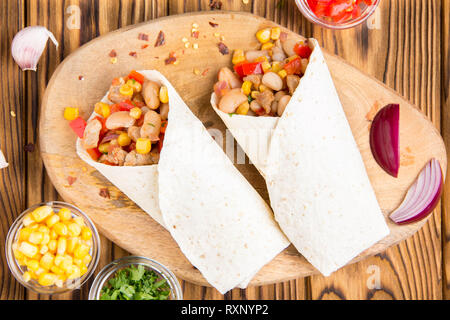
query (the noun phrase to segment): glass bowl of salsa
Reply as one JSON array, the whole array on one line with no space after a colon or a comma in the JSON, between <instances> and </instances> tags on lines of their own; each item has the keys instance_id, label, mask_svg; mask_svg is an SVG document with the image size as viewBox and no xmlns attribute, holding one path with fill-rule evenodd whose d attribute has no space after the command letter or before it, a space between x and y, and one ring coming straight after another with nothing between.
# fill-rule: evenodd
<instances>
[{"instance_id":1,"label":"glass bowl of salsa","mask_svg":"<svg viewBox=\"0 0 450 320\"><path fill-rule=\"evenodd\" d=\"M345 29L354 27L366 21L374 12L378 6L381 0L295 0L296 3L299 9L308 20L323 27L334 29Z\"/></svg>"}]
</instances>

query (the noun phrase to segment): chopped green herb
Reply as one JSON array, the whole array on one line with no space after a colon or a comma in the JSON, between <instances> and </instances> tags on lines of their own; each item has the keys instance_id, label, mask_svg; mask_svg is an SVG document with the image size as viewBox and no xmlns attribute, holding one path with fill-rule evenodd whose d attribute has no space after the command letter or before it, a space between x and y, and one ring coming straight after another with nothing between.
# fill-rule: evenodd
<instances>
[{"instance_id":1,"label":"chopped green herb","mask_svg":"<svg viewBox=\"0 0 450 320\"><path fill-rule=\"evenodd\" d=\"M237 113L229 113L230 118L231 117Z\"/></svg>"},{"instance_id":2,"label":"chopped green herb","mask_svg":"<svg viewBox=\"0 0 450 320\"><path fill-rule=\"evenodd\" d=\"M248 103L251 103L254 99L250 96L252 95L248 95Z\"/></svg>"},{"instance_id":3,"label":"chopped green herb","mask_svg":"<svg viewBox=\"0 0 450 320\"><path fill-rule=\"evenodd\" d=\"M166 280L161 278L157 273L152 270L147 270L143 265L131 266L117 271L113 278L111 278L106 286L102 288L100 299L103 300L168 300L170 293L170 287Z\"/></svg>"}]
</instances>

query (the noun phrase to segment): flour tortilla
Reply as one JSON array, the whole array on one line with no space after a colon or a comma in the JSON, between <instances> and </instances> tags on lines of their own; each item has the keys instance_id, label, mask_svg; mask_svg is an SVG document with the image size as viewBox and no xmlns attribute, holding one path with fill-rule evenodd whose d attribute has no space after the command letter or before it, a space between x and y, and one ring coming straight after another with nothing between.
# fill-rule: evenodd
<instances>
[{"instance_id":1,"label":"flour tortilla","mask_svg":"<svg viewBox=\"0 0 450 320\"><path fill-rule=\"evenodd\" d=\"M159 208L158 185L158 172L157 165L136 166L111 166L103 164L93 160L86 151L82 145L82 140L78 138L76 144L76 150L79 157L88 164L96 169L113 184L122 191L125 195L139 206L143 210L147 213L156 221L164 227L164 222ZM148 71L138 71L150 80L153 74ZM108 92L101 101L111 105L112 103L108 98ZM99 115L93 112L89 120Z\"/></svg>"},{"instance_id":2,"label":"flour tortilla","mask_svg":"<svg viewBox=\"0 0 450 320\"><path fill-rule=\"evenodd\" d=\"M265 177L273 210L277 221L283 231L301 254L324 275L328 275L343 266L360 253L388 235L389 231L373 191L360 154L344 112L319 45L315 39L308 39L314 48L305 74L302 78L282 117L278 118L255 117L234 115L231 117L216 108L217 99L213 93L212 99L213 107L225 123L254 164ZM245 140L252 141L245 132L245 128L260 128L262 137L266 137L259 149L267 149L266 153L254 153L258 148L249 145Z\"/></svg>"},{"instance_id":3,"label":"flour tortilla","mask_svg":"<svg viewBox=\"0 0 450 320\"><path fill-rule=\"evenodd\" d=\"M158 167L159 177L159 202L165 225L187 258L202 274L208 282L223 294L236 286L245 287L253 276L266 264L290 244L274 220L270 208L243 176L239 172L207 131L203 125L192 113L167 80L161 76L162 83L168 87L170 106L168 125Z\"/></svg>"}]
</instances>

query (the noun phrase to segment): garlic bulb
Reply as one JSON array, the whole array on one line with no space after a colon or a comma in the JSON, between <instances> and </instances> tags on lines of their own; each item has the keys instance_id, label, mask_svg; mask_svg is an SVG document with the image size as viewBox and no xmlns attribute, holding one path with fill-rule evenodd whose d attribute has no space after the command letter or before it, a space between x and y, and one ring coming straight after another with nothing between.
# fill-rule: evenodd
<instances>
[{"instance_id":1,"label":"garlic bulb","mask_svg":"<svg viewBox=\"0 0 450 320\"><path fill-rule=\"evenodd\" d=\"M5 158L1 150L0 151L0 169L6 168L8 165L8 163L7 163Z\"/></svg>"},{"instance_id":2,"label":"garlic bulb","mask_svg":"<svg viewBox=\"0 0 450 320\"><path fill-rule=\"evenodd\" d=\"M28 70L36 71L37 64L44 50L49 37L58 48L58 43L53 34L43 26L33 26L22 29L14 38L11 47L11 52L14 59L23 71Z\"/></svg>"}]
</instances>

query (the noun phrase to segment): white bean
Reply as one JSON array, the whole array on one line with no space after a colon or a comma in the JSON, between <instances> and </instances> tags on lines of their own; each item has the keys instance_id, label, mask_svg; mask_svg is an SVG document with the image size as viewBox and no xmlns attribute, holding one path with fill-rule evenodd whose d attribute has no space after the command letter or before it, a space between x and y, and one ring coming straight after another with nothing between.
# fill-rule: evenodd
<instances>
[{"instance_id":1,"label":"white bean","mask_svg":"<svg viewBox=\"0 0 450 320\"><path fill-rule=\"evenodd\" d=\"M142 90L142 94L144 98L146 104L149 108L154 110L158 108L160 104L159 96L159 92L160 88L159 84L153 81L148 80L144 82Z\"/></svg>"},{"instance_id":2,"label":"white bean","mask_svg":"<svg viewBox=\"0 0 450 320\"><path fill-rule=\"evenodd\" d=\"M266 73L265 73L262 79L262 81L263 85L264 85L275 91L278 91L282 89L283 87L283 81L279 75L273 72L268 72Z\"/></svg>"},{"instance_id":3,"label":"white bean","mask_svg":"<svg viewBox=\"0 0 450 320\"><path fill-rule=\"evenodd\" d=\"M286 95L279 100L278 105L277 114L281 117L284 112L285 109L289 102L292 96Z\"/></svg>"},{"instance_id":4,"label":"white bean","mask_svg":"<svg viewBox=\"0 0 450 320\"><path fill-rule=\"evenodd\" d=\"M289 57L294 55L296 54L294 50L295 45L299 42L298 40L290 38L283 42L282 41L282 46L284 50L284 51Z\"/></svg>"},{"instance_id":5,"label":"white bean","mask_svg":"<svg viewBox=\"0 0 450 320\"><path fill-rule=\"evenodd\" d=\"M234 113L238 106L244 102L248 100L247 96L242 93L240 89L233 89L223 96L219 103L218 108L222 111L226 113Z\"/></svg>"},{"instance_id":6,"label":"white bean","mask_svg":"<svg viewBox=\"0 0 450 320\"><path fill-rule=\"evenodd\" d=\"M270 58L270 57L267 50L250 50L245 53L246 60L249 62L253 62L255 60L260 57L265 56L268 58Z\"/></svg>"},{"instance_id":7,"label":"white bean","mask_svg":"<svg viewBox=\"0 0 450 320\"><path fill-rule=\"evenodd\" d=\"M107 129L112 130L120 128L127 128L135 124L136 119L130 116L128 111L120 111L118 112L112 113L107 119L105 125Z\"/></svg>"},{"instance_id":8,"label":"white bean","mask_svg":"<svg viewBox=\"0 0 450 320\"><path fill-rule=\"evenodd\" d=\"M238 77L228 68L224 67L219 70L218 77L218 81L224 81L228 83L228 84L232 89L241 87L242 83Z\"/></svg>"}]
</instances>

